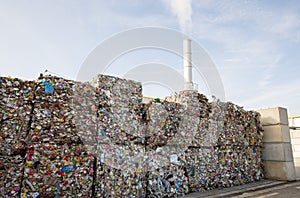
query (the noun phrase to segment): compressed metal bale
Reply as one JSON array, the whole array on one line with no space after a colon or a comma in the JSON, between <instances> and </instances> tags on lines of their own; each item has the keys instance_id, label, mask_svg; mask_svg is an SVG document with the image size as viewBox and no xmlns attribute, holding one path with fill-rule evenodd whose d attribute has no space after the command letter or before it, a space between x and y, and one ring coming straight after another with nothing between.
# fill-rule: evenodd
<instances>
[{"instance_id":1,"label":"compressed metal bale","mask_svg":"<svg viewBox=\"0 0 300 198\"><path fill-rule=\"evenodd\" d=\"M53 76L42 76L37 82L29 83L32 91L25 100L31 108L25 108L24 112L31 111L30 116L25 119L27 126L23 142L21 142L19 152L26 150L22 187L23 196L50 196L59 195L63 197L73 196L120 197L124 196L139 197L148 195L167 196L177 196L194 191L201 191L241 184L262 179L261 143L262 136L258 113L246 111L233 103L216 101L209 103L204 95L191 91L182 92L163 101L156 100L147 104L142 104L141 84L128 80L110 76L98 75L91 84L87 83L76 82ZM1 100L7 105L7 95ZM17 128L19 124L17 120L12 128ZM50 180L51 174L55 175L54 179ZM18 152L9 152L15 156Z\"/></svg>"},{"instance_id":2,"label":"compressed metal bale","mask_svg":"<svg viewBox=\"0 0 300 198\"><path fill-rule=\"evenodd\" d=\"M17 197L20 195L22 179L22 174L24 166L23 160L24 161L23 157L19 155L14 155L16 156L0 156L0 191L1 197Z\"/></svg>"},{"instance_id":3,"label":"compressed metal bale","mask_svg":"<svg viewBox=\"0 0 300 198\"><path fill-rule=\"evenodd\" d=\"M29 125L30 115L33 109L32 104L33 95L34 89L34 83L31 81L24 81L20 79L16 78L4 77L0 77L0 144L1 146L0 151L0 155L6 156L10 156L17 155L22 153L24 149L24 140L26 137L29 129Z\"/></svg>"}]
</instances>

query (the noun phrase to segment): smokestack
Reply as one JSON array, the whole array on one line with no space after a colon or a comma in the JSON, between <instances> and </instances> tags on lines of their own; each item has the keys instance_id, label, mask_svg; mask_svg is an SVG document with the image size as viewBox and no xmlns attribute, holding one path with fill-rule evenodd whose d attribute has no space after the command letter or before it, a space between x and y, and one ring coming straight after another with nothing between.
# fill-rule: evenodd
<instances>
[{"instance_id":1,"label":"smokestack","mask_svg":"<svg viewBox=\"0 0 300 198\"><path fill-rule=\"evenodd\" d=\"M183 42L184 67L184 90L193 90L192 73L192 61L191 44L191 40L189 39L184 39Z\"/></svg>"}]
</instances>

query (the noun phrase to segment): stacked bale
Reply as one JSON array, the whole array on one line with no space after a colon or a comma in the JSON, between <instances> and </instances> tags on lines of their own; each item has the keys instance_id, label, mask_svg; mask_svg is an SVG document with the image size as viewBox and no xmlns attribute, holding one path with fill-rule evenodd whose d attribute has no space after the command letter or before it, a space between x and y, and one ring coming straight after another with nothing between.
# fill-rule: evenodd
<instances>
[{"instance_id":1,"label":"stacked bale","mask_svg":"<svg viewBox=\"0 0 300 198\"><path fill-rule=\"evenodd\" d=\"M35 95L33 101L34 108L33 112L31 125L27 139L27 149L23 183L22 188L22 196L42 196L46 197L63 196L68 197L73 196L90 197L92 193L94 157L87 153L81 139L78 135L74 119L72 104L73 88L74 84L73 82L62 78L50 76L41 77L36 83Z\"/></svg>"},{"instance_id":2,"label":"stacked bale","mask_svg":"<svg viewBox=\"0 0 300 198\"><path fill-rule=\"evenodd\" d=\"M225 103L217 100L209 103L205 96L194 91L184 91L163 100L156 99L146 104L142 104L142 88L140 83L111 76L98 75L92 83L84 83L67 80L59 77L41 75L37 81L26 81L0 77L0 119L1 123L0 138L0 193L7 197L22 195L24 197L110 197L177 196L196 191L202 191L220 187L228 187L258 180L263 177L261 155L262 138L259 114L244 109L229 102Z\"/></svg>"},{"instance_id":3,"label":"stacked bale","mask_svg":"<svg viewBox=\"0 0 300 198\"><path fill-rule=\"evenodd\" d=\"M144 177L142 173L144 173L145 139L145 124L142 118L142 88L140 83L115 77L102 75L98 75L92 82L96 89L96 95L99 99L98 111L99 129L98 127L99 135L104 140L98 144L98 151L100 155L97 165L97 181L101 181L96 184L96 192L97 196L110 197L122 197L126 196L139 197L144 194L143 181Z\"/></svg>"},{"instance_id":4,"label":"stacked bale","mask_svg":"<svg viewBox=\"0 0 300 198\"><path fill-rule=\"evenodd\" d=\"M20 79L7 77L0 77L0 194L6 197L19 196L22 180L22 174L24 166L24 162L23 162L26 151L26 143L25 143L28 133L30 125L31 115L33 110L32 101L35 88L34 86L34 82L30 81L24 81Z\"/></svg>"}]
</instances>

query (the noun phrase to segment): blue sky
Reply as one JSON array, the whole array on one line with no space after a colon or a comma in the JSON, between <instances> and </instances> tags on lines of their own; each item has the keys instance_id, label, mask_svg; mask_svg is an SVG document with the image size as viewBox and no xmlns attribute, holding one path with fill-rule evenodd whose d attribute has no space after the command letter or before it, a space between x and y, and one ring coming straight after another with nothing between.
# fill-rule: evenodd
<instances>
[{"instance_id":1,"label":"blue sky","mask_svg":"<svg viewBox=\"0 0 300 198\"><path fill-rule=\"evenodd\" d=\"M0 0L0 75L7 75L29 79L34 79L46 69L71 79L75 79L80 68L87 55L104 40L121 31L139 27L150 26L170 28L179 31L184 31L205 49L215 64L222 79L227 100L238 104L248 109L256 109L277 106L287 107L290 115L300 115L299 99L300 95L300 61L299 57L300 45L300 4L297 0L283 1L260 0L222 1L211 0L201 1L182 1L191 7L171 5L170 0L109 0L88 1L78 0L67 0L63 1L53 0L10 1ZM156 61L160 61L176 67L182 63L175 58L170 60L167 55L151 52L152 56L142 55L137 52L130 55L115 63L107 72L111 74L118 74L119 63L129 66L136 63L136 59L156 57ZM200 86L198 91L206 93L206 88ZM185 25L179 20L187 16ZM181 13L182 9L187 9L187 12ZM201 78L196 80L201 85ZM178 17L177 13L184 15Z\"/></svg>"}]
</instances>

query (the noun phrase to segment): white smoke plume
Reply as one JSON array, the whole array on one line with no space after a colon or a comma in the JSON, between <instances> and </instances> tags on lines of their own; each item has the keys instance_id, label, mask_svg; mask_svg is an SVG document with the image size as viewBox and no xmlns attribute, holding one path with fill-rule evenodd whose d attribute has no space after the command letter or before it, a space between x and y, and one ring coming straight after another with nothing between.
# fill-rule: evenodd
<instances>
[{"instance_id":1,"label":"white smoke plume","mask_svg":"<svg viewBox=\"0 0 300 198\"><path fill-rule=\"evenodd\" d=\"M188 33L191 32L192 26L192 0L162 0L165 5L172 13L174 15L177 17L181 29L184 33Z\"/></svg>"}]
</instances>

